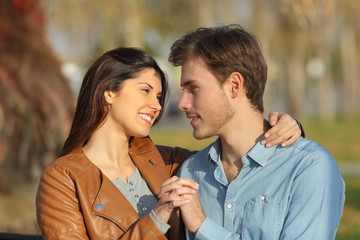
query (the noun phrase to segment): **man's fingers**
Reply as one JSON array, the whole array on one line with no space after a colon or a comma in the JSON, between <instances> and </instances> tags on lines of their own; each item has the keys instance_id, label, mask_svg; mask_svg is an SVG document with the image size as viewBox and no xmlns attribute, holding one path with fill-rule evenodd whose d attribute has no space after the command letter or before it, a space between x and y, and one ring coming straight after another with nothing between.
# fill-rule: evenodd
<instances>
[{"instance_id":1,"label":"man's fingers","mask_svg":"<svg viewBox=\"0 0 360 240\"><path fill-rule=\"evenodd\" d=\"M174 190L167 194L162 197L159 201L160 204L165 206L168 208L173 208L183 206L188 203L190 202L191 196L196 194L196 191L192 189L185 187L183 188L179 188Z\"/></svg>"},{"instance_id":2,"label":"man's fingers","mask_svg":"<svg viewBox=\"0 0 360 240\"><path fill-rule=\"evenodd\" d=\"M194 190L197 190L199 186L194 180L186 178L171 178L171 180L169 182L168 180L164 182L159 192L158 197L160 198L166 194L178 188L186 187L190 188Z\"/></svg>"}]
</instances>

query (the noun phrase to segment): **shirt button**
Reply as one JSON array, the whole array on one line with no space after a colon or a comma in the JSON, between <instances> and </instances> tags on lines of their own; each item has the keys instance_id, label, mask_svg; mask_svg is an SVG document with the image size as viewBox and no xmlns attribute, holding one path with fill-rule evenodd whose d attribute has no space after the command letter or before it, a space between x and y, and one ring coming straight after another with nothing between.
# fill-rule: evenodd
<instances>
[{"instance_id":1,"label":"shirt button","mask_svg":"<svg viewBox=\"0 0 360 240\"><path fill-rule=\"evenodd\" d=\"M131 186L134 184L131 182L127 183Z\"/></svg>"},{"instance_id":2,"label":"shirt button","mask_svg":"<svg viewBox=\"0 0 360 240\"><path fill-rule=\"evenodd\" d=\"M101 210L103 209L103 205L101 204L97 204L96 207L96 209Z\"/></svg>"},{"instance_id":3,"label":"shirt button","mask_svg":"<svg viewBox=\"0 0 360 240\"><path fill-rule=\"evenodd\" d=\"M147 211L147 208L145 207L144 206L142 210L144 211L142 212L145 212Z\"/></svg>"},{"instance_id":4,"label":"shirt button","mask_svg":"<svg viewBox=\"0 0 360 240\"><path fill-rule=\"evenodd\" d=\"M232 204L228 203L230 204L227 204L227 208L231 209L232 208Z\"/></svg>"},{"instance_id":5,"label":"shirt button","mask_svg":"<svg viewBox=\"0 0 360 240\"><path fill-rule=\"evenodd\" d=\"M133 192L135 190L133 189L129 189L130 192Z\"/></svg>"},{"instance_id":6,"label":"shirt button","mask_svg":"<svg viewBox=\"0 0 360 240\"><path fill-rule=\"evenodd\" d=\"M266 199L266 196L264 195L263 195L259 198L263 201L267 200Z\"/></svg>"}]
</instances>

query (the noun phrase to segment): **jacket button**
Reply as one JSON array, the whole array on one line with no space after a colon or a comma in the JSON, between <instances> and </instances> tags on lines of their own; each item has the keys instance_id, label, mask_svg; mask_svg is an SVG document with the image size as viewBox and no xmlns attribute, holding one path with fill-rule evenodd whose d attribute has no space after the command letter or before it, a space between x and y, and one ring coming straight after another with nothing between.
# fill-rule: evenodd
<instances>
[{"instance_id":1,"label":"jacket button","mask_svg":"<svg viewBox=\"0 0 360 240\"><path fill-rule=\"evenodd\" d=\"M97 204L96 207L96 209L101 210L103 209L103 205L101 204Z\"/></svg>"}]
</instances>

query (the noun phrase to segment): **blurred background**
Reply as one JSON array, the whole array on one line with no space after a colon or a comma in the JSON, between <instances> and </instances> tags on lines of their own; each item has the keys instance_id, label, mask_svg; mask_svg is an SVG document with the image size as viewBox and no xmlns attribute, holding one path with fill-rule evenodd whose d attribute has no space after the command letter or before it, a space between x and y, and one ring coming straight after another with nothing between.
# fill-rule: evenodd
<instances>
[{"instance_id":1,"label":"blurred background","mask_svg":"<svg viewBox=\"0 0 360 240\"><path fill-rule=\"evenodd\" d=\"M50 0L0 0L0 232L39 234L35 212L35 197L39 178L44 167L57 158L70 127L76 102L76 96L85 73L94 60L107 51L120 46L142 47L153 55L168 75L171 91L165 116L153 130L151 136L156 143L182 147L198 150L208 145L213 139L200 141L192 139L190 123L176 107L180 95L179 80L180 68L173 68L167 61L170 45L184 34L199 27L217 26L222 24L237 23L259 38L269 69L268 82L264 98L266 113L273 111L287 112L296 117L304 126L307 138L314 140L325 146L334 156L346 183L346 203L336 239L360 239L360 146L358 139L360 132L360 2L356 0L153 0L68 0L64 1Z\"/></svg>"}]
</instances>

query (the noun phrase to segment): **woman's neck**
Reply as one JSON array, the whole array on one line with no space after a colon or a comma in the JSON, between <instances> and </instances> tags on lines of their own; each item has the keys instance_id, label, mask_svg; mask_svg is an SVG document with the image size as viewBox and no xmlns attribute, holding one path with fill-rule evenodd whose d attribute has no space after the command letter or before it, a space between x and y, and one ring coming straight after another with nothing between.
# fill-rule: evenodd
<instances>
[{"instance_id":1,"label":"woman's neck","mask_svg":"<svg viewBox=\"0 0 360 240\"><path fill-rule=\"evenodd\" d=\"M83 147L83 151L90 161L94 163L110 180L114 180L120 178L126 182L126 178L132 175L136 168L129 155L128 147L129 143L129 138L122 134L112 130L112 131L107 130L104 125L96 130L92 135L88 141Z\"/></svg>"}]
</instances>

